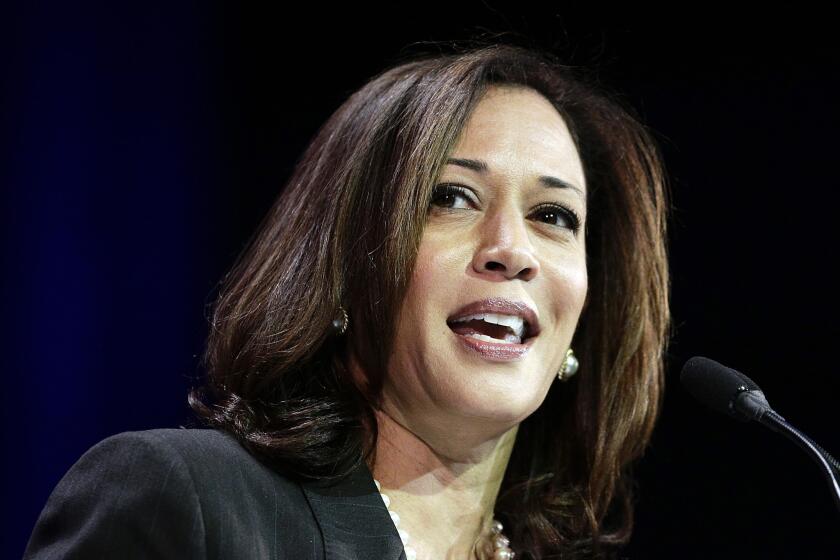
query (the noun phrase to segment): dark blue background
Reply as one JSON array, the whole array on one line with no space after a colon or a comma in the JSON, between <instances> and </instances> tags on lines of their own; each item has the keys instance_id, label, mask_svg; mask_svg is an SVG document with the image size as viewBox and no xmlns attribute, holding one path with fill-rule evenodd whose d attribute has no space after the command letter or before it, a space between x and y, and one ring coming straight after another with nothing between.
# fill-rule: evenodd
<instances>
[{"instance_id":1,"label":"dark blue background","mask_svg":"<svg viewBox=\"0 0 840 560\"><path fill-rule=\"evenodd\" d=\"M827 558L840 551L840 519L816 466L792 445L758 427L718 418L693 402L677 383L680 366L692 354L708 355L747 373L760 384L776 409L836 455L840 454L835 363L837 192L840 54L826 15L712 13L691 11L618 14L599 7L587 13L545 8L515 9L491 1L338 12L333 8L245 8L233 3L146 3L133 7L29 2L5 13L2 34L2 160L4 355L2 394L4 526L0 557L20 557L32 526L54 485L82 453L100 439L122 431L183 425L191 418L185 394L201 373L198 365L216 285L263 216L314 131L347 96L416 41L466 38L482 31L512 31L576 64L599 67L602 84L620 92L656 133L665 154L674 195L671 246L675 338L670 351L667 402L651 448L639 467L638 520L629 558Z\"/></svg>"}]
</instances>

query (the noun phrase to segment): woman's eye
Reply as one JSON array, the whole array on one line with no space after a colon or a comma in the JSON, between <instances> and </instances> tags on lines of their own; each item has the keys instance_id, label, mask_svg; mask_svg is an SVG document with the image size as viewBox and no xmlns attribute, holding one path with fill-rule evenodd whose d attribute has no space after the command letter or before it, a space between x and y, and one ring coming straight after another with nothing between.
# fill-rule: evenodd
<instances>
[{"instance_id":1,"label":"woman's eye","mask_svg":"<svg viewBox=\"0 0 840 560\"><path fill-rule=\"evenodd\" d=\"M580 226L580 220L576 214L571 210L560 206L550 205L537 210L534 214L540 217L543 222L560 227L565 227L576 233Z\"/></svg>"},{"instance_id":2,"label":"woman's eye","mask_svg":"<svg viewBox=\"0 0 840 560\"><path fill-rule=\"evenodd\" d=\"M439 185L434 189L430 204L431 205L447 208L468 208L470 203L470 198L466 193L466 189L452 185ZM464 202L458 203L459 198Z\"/></svg>"},{"instance_id":3,"label":"woman's eye","mask_svg":"<svg viewBox=\"0 0 840 560\"><path fill-rule=\"evenodd\" d=\"M429 207L435 206L450 209L460 209L469 208L473 202L468 189L457 185L449 184L441 184L434 188ZM540 221L556 227L567 229L576 234L580 227L581 220L573 210L557 204L544 204L531 215L538 216Z\"/></svg>"}]
</instances>

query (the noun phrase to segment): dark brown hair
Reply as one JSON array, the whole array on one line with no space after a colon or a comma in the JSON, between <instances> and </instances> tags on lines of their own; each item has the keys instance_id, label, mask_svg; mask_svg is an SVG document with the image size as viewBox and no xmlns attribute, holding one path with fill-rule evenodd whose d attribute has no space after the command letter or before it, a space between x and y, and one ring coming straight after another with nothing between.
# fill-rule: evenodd
<instances>
[{"instance_id":1,"label":"dark brown hair","mask_svg":"<svg viewBox=\"0 0 840 560\"><path fill-rule=\"evenodd\" d=\"M667 192L662 162L653 137L628 108L600 90L577 69L562 65L551 54L515 46L492 44L415 57L375 76L334 112L306 149L288 181L248 245L224 280L214 310L205 354L206 384L190 391L189 404L204 424L233 433L252 453L289 476L304 479L339 477L374 453L377 431L373 410L378 400L399 309L413 270L433 186L470 113L487 88L497 84L534 88L556 106L577 143L588 185L586 241L589 295L572 344L582 367L570 383L555 383L540 407L521 424L495 509L519 558L596 557L627 541L633 526L629 467L648 443L661 402L665 351L669 335L669 282L666 255ZM332 324L342 305L351 316L348 335L368 376L363 385L352 381L347 365L347 338L333 336Z\"/></svg>"}]
</instances>

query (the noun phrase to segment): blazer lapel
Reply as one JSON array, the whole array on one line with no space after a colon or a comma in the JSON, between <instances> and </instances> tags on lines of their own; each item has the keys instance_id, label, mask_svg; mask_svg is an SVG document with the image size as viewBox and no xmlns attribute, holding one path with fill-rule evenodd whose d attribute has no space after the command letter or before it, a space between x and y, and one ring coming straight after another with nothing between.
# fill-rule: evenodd
<instances>
[{"instance_id":1,"label":"blazer lapel","mask_svg":"<svg viewBox=\"0 0 840 560\"><path fill-rule=\"evenodd\" d=\"M314 481L301 484L324 538L325 560L406 560L403 544L378 491L365 461L361 460L358 466L345 478L337 482Z\"/></svg>"}]
</instances>

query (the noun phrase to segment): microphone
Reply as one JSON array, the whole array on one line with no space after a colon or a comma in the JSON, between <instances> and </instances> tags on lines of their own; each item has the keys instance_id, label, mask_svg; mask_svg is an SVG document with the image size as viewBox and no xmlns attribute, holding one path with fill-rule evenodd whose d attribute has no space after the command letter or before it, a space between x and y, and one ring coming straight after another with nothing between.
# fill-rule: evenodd
<instances>
[{"instance_id":1,"label":"microphone","mask_svg":"<svg viewBox=\"0 0 840 560\"><path fill-rule=\"evenodd\" d=\"M755 421L793 441L818 463L826 478L834 496L835 503L840 511L840 464L830 454L803 433L791 425L771 408L764 394L755 382L742 373L705 357L695 356L686 362L681 373L681 382L691 395L708 407L730 417L746 422Z\"/></svg>"}]
</instances>

